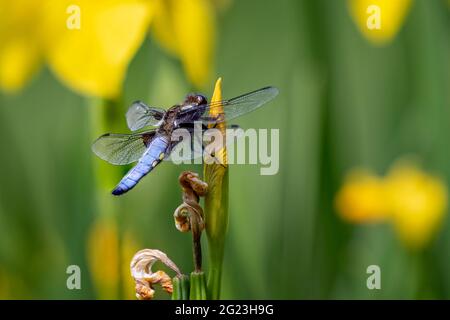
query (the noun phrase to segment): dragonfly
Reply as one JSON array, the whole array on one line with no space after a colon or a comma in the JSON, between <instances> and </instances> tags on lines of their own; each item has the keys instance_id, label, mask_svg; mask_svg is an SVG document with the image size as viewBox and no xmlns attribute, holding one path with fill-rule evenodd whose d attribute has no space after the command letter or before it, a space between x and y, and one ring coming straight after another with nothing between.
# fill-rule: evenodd
<instances>
[{"instance_id":1,"label":"dragonfly","mask_svg":"<svg viewBox=\"0 0 450 320\"><path fill-rule=\"evenodd\" d=\"M102 159L114 165L125 165L136 162L135 166L131 168L112 191L112 195L122 195L136 186L140 180L150 172L163 160L170 159L170 155L177 147L179 141L172 141L171 136L174 131L181 128L192 131L195 124L200 123L203 130L207 128L230 120L255 110L275 98L279 92L277 88L269 86L226 100L209 103L204 95L191 93L187 95L182 103L173 106L166 110L162 108L148 106L141 101L133 102L126 113L127 127L134 133L126 134L106 133L93 142L92 149L95 154Z\"/></svg>"}]
</instances>

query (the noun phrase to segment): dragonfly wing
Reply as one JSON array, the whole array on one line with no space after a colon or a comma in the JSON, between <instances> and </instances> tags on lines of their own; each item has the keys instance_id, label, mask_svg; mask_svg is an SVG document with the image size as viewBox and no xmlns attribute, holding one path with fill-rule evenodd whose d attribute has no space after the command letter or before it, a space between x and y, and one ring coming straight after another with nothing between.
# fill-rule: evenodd
<instances>
[{"instance_id":1,"label":"dragonfly wing","mask_svg":"<svg viewBox=\"0 0 450 320\"><path fill-rule=\"evenodd\" d=\"M255 110L273 99L277 96L279 92L277 88L273 87L267 87L236 97L232 99L215 102L205 105L198 106L195 110L187 110L186 113L198 112L198 109L204 109L201 117L191 117L187 114L185 115L181 114L180 118L190 119L190 118L205 124L212 124L230 120Z\"/></svg>"},{"instance_id":2,"label":"dragonfly wing","mask_svg":"<svg viewBox=\"0 0 450 320\"><path fill-rule=\"evenodd\" d=\"M175 163L179 163L191 160L200 158L202 157L204 148L202 140L202 130L197 131L190 128L180 128L173 132L169 148L170 152L169 152L167 157L165 157L164 161L171 161Z\"/></svg>"},{"instance_id":3,"label":"dragonfly wing","mask_svg":"<svg viewBox=\"0 0 450 320\"><path fill-rule=\"evenodd\" d=\"M170 152L168 152L168 156L163 160L170 161L177 163L198 159L204 157L205 149L209 143L204 141L205 130L194 130L191 128L184 128L173 131L177 134L172 135L172 140L169 147ZM237 125L231 125L226 127L229 129L234 130L233 139L227 140L225 144L227 147L231 147L235 141L243 136L243 130ZM209 157L215 157L211 153Z\"/></svg>"},{"instance_id":4,"label":"dragonfly wing","mask_svg":"<svg viewBox=\"0 0 450 320\"><path fill-rule=\"evenodd\" d=\"M144 133L134 134L113 134L109 133L101 136L92 144L92 149L95 154L102 159L114 165L123 165L135 162L142 156L150 142L151 142L155 135L156 131L149 131Z\"/></svg>"},{"instance_id":5,"label":"dragonfly wing","mask_svg":"<svg viewBox=\"0 0 450 320\"><path fill-rule=\"evenodd\" d=\"M130 130L135 131L147 126L158 126L162 120L165 112L164 109L157 108L148 106L140 101L135 101L129 108L126 115L127 124Z\"/></svg>"}]
</instances>

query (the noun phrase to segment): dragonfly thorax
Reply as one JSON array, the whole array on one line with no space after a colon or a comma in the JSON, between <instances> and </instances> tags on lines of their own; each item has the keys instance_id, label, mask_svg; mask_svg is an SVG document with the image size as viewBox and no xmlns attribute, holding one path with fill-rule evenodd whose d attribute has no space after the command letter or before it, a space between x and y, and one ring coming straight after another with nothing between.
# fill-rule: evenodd
<instances>
[{"instance_id":1,"label":"dragonfly thorax","mask_svg":"<svg viewBox=\"0 0 450 320\"><path fill-rule=\"evenodd\" d=\"M167 135L170 136L173 131L177 125L177 116L181 110L181 106L177 105L175 105L166 111L163 118L162 123L158 131Z\"/></svg>"}]
</instances>

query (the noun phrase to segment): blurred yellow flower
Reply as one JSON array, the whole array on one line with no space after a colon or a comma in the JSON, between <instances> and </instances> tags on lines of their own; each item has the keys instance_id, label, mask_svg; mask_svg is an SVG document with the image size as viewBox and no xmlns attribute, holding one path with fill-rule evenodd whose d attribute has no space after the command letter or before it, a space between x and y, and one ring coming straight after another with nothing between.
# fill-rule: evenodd
<instances>
[{"instance_id":1,"label":"blurred yellow flower","mask_svg":"<svg viewBox=\"0 0 450 320\"><path fill-rule=\"evenodd\" d=\"M116 299L120 298L129 299L135 299L134 282L130 276L129 265L131 259L139 247L132 233L127 231L123 233L121 239L116 221L110 217L100 217L92 226L88 240L88 262L93 282L99 299Z\"/></svg>"},{"instance_id":2,"label":"blurred yellow flower","mask_svg":"<svg viewBox=\"0 0 450 320\"><path fill-rule=\"evenodd\" d=\"M37 1L20 0L14 1L4 0L0 0L0 87L7 92L14 92L21 88L38 67L42 57L41 46L41 11L42 1L36 0Z\"/></svg>"},{"instance_id":3,"label":"blurred yellow flower","mask_svg":"<svg viewBox=\"0 0 450 320\"><path fill-rule=\"evenodd\" d=\"M144 39L151 16L151 1L143 0L77 0L75 5L71 0L48 1L42 0L32 1L20 0L16 1L0 0L1 11L0 16L0 87L6 91L11 92L21 89L37 69L42 59L45 58L58 78L72 89L82 94L113 98L119 94L128 64ZM78 20L78 23L71 24L71 20Z\"/></svg>"},{"instance_id":4,"label":"blurred yellow flower","mask_svg":"<svg viewBox=\"0 0 450 320\"><path fill-rule=\"evenodd\" d=\"M133 233L129 231L125 231L123 236L121 250L121 269L123 292L123 298L129 300L135 300L136 296L135 287L135 283L132 277L130 277L130 262L135 254L140 248L140 247L134 237Z\"/></svg>"},{"instance_id":5,"label":"blurred yellow flower","mask_svg":"<svg viewBox=\"0 0 450 320\"><path fill-rule=\"evenodd\" d=\"M203 87L207 82L210 75L215 35L215 17L213 5L207 0L79 0L75 1L67 0L52 1L40 0L31 1L23 0L0 0L0 88L8 92L13 92L23 87L40 65L41 61L45 59L57 77L70 88L83 95L114 98L120 94L129 63L141 45L153 20L155 38L170 52L179 57L190 80L196 87Z\"/></svg>"},{"instance_id":6,"label":"blurred yellow flower","mask_svg":"<svg viewBox=\"0 0 450 320\"><path fill-rule=\"evenodd\" d=\"M348 0L348 4L350 12L358 28L363 35L374 44L384 44L393 39L398 32L411 6L412 0Z\"/></svg>"},{"instance_id":7,"label":"blurred yellow flower","mask_svg":"<svg viewBox=\"0 0 450 320\"><path fill-rule=\"evenodd\" d=\"M153 12L152 1L144 0L76 0L76 5L71 12L70 8L75 2L71 0L49 1L45 9L46 17L44 23L46 36L44 44L48 63L57 76L68 86L81 94L112 98L120 94L127 69L129 63L139 48L145 37ZM71 19L79 19L79 28L70 26Z\"/></svg>"},{"instance_id":8,"label":"blurred yellow flower","mask_svg":"<svg viewBox=\"0 0 450 320\"><path fill-rule=\"evenodd\" d=\"M155 15L153 29L153 34L164 49L180 58L183 64L186 73L196 87L203 87L207 84L210 77L215 36L216 30L213 7L208 0L157 0L155 8Z\"/></svg>"},{"instance_id":9,"label":"blurred yellow flower","mask_svg":"<svg viewBox=\"0 0 450 320\"><path fill-rule=\"evenodd\" d=\"M436 232L442 221L447 208L447 189L443 182L437 178L429 175L410 165L399 165L393 167L386 178L386 188L390 203L389 204L392 215L392 221L397 232L402 240L411 248L416 249L424 247L431 239L433 234Z\"/></svg>"},{"instance_id":10,"label":"blurred yellow flower","mask_svg":"<svg viewBox=\"0 0 450 320\"><path fill-rule=\"evenodd\" d=\"M120 252L119 247L119 237L115 220L104 217L98 219L93 225L88 238L88 262L93 282L99 299L117 299L119 296L119 281L120 277L119 256Z\"/></svg>"},{"instance_id":11,"label":"blurred yellow flower","mask_svg":"<svg viewBox=\"0 0 450 320\"><path fill-rule=\"evenodd\" d=\"M353 223L367 223L383 220L392 223L402 242L411 249L420 249L427 245L440 226L447 209L447 188L441 180L426 173L411 164L400 163L393 166L386 177L378 177L362 171L351 173L345 180L344 184L336 195L336 209L342 218Z\"/></svg>"},{"instance_id":12,"label":"blurred yellow flower","mask_svg":"<svg viewBox=\"0 0 450 320\"><path fill-rule=\"evenodd\" d=\"M368 172L360 170L356 171L353 171L346 177L344 185L337 194L335 204L338 212L342 218L350 222L356 223L373 222L379 221L385 219L387 215L387 209L383 199L385 198L383 180Z\"/></svg>"},{"instance_id":13,"label":"blurred yellow flower","mask_svg":"<svg viewBox=\"0 0 450 320\"><path fill-rule=\"evenodd\" d=\"M0 300L22 299L31 299L36 298L33 294L30 284L21 273L19 268L13 268L13 270L8 270L4 265L0 265Z\"/></svg>"}]
</instances>

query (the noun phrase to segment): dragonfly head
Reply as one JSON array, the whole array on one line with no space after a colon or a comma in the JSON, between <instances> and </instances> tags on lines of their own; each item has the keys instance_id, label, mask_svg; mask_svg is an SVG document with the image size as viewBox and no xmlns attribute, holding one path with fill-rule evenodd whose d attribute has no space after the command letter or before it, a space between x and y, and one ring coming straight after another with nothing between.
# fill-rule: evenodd
<instances>
[{"instance_id":1,"label":"dragonfly head","mask_svg":"<svg viewBox=\"0 0 450 320\"><path fill-rule=\"evenodd\" d=\"M189 106L196 106L203 105L207 104L207 100L206 97L200 94L188 94L185 99L184 103L182 104Z\"/></svg>"},{"instance_id":2,"label":"dragonfly head","mask_svg":"<svg viewBox=\"0 0 450 320\"><path fill-rule=\"evenodd\" d=\"M198 94L196 95L195 96L197 105L206 105L207 103L207 99L204 95Z\"/></svg>"},{"instance_id":3,"label":"dragonfly head","mask_svg":"<svg viewBox=\"0 0 450 320\"><path fill-rule=\"evenodd\" d=\"M196 121L204 112L205 108L207 104L207 100L206 97L200 94L195 94L191 93L193 94L188 94L183 102L179 107L179 114L175 122L176 126L184 122L189 122ZM204 107L198 107L202 105Z\"/></svg>"}]
</instances>

